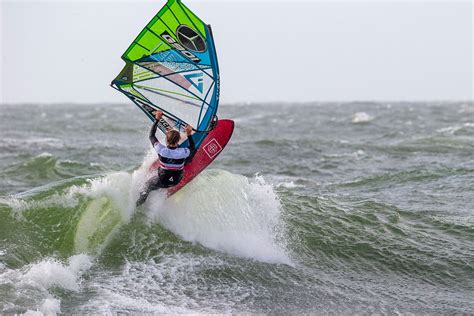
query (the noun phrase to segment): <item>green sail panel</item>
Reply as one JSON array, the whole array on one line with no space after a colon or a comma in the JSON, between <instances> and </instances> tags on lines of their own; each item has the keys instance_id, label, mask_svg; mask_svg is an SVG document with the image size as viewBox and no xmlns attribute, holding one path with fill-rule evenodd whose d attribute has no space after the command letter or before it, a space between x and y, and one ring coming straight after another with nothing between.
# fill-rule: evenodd
<instances>
[{"instance_id":1,"label":"green sail panel","mask_svg":"<svg viewBox=\"0 0 474 316\"><path fill-rule=\"evenodd\" d=\"M198 143L209 130L215 117L218 108L220 84L217 57L211 29L194 13L179 0L169 0L157 13L138 35L123 54L122 58L126 64L120 73L112 82L113 87L124 94L134 103L152 120L154 111L159 110L163 111L169 127L173 127L182 131L184 125L189 124L193 126L197 133L193 136Z\"/></svg>"}]
</instances>

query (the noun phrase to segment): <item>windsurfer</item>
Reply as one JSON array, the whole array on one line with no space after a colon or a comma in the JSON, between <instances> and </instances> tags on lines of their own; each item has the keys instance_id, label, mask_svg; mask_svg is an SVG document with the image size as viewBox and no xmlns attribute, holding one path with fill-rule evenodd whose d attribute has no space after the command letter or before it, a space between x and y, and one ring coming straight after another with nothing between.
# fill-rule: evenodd
<instances>
[{"instance_id":1,"label":"windsurfer","mask_svg":"<svg viewBox=\"0 0 474 316\"><path fill-rule=\"evenodd\" d=\"M196 151L194 142L192 136L192 127L188 125L185 126L189 147L185 148L178 147L181 136L178 130L169 129L166 134L166 140L167 146L165 146L158 141L155 134L159 123L163 115L162 111L155 111L155 120L150 131L149 139L158 155L160 166L157 171L157 174L148 180L145 184L136 203L137 206L143 204L146 200L150 192L162 188L169 188L178 184L183 176L184 164L191 162L191 161Z\"/></svg>"}]
</instances>

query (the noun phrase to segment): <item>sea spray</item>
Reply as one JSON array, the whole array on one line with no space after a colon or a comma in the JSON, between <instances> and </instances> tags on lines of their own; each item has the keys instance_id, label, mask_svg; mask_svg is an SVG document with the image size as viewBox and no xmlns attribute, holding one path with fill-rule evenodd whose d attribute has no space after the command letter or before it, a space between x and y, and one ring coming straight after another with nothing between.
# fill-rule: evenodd
<instances>
[{"instance_id":1,"label":"sea spray","mask_svg":"<svg viewBox=\"0 0 474 316\"><path fill-rule=\"evenodd\" d=\"M92 261L91 257L84 255L76 255L71 257L65 262L49 257L34 263L29 264L17 270L9 269L0 274L0 284L8 285L12 288L10 300L22 302L20 306L16 306L10 311L7 309L2 311L7 313L22 310L28 314L33 315L37 313L48 315L52 315L60 313L60 300L55 297L52 293L52 289L61 289L67 291L77 292L81 289L82 275L88 271L92 265Z\"/></svg>"},{"instance_id":2,"label":"sea spray","mask_svg":"<svg viewBox=\"0 0 474 316\"><path fill-rule=\"evenodd\" d=\"M365 112L358 112L352 115L352 123L356 124L367 123L373 120L375 118Z\"/></svg>"},{"instance_id":3,"label":"sea spray","mask_svg":"<svg viewBox=\"0 0 474 316\"><path fill-rule=\"evenodd\" d=\"M82 253L97 254L102 252L123 224L128 223L135 211L135 202L138 197L139 192L147 178L150 176L149 167L156 158L151 151L149 151L140 167L131 173L123 172L115 172L99 178L90 180L88 185L84 185L80 187L72 188L71 191L90 197L92 199L87 205L78 222L74 241L76 253Z\"/></svg>"},{"instance_id":4,"label":"sea spray","mask_svg":"<svg viewBox=\"0 0 474 316\"><path fill-rule=\"evenodd\" d=\"M149 215L152 220L160 223L187 241L197 242L209 248L220 251L265 262L292 264L286 252L283 235L284 228L281 217L282 208L275 193L270 185L266 183L260 175L253 180L221 170L206 170L187 186L167 200L163 200L163 196L158 194L150 196Z\"/></svg>"}]
</instances>

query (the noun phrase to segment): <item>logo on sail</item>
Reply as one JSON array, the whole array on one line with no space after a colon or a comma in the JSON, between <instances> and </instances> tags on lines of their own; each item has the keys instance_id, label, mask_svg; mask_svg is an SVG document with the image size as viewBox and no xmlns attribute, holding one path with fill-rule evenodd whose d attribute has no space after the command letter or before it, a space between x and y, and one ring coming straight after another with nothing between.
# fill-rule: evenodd
<instances>
[{"instance_id":1,"label":"logo on sail","mask_svg":"<svg viewBox=\"0 0 474 316\"><path fill-rule=\"evenodd\" d=\"M189 50L197 52L206 52L206 44L203 38L193 29L188 26L183 24L177 28L176 32L178 39L183 46Z\"/></svg>"},{"instance_id":2,"label":"logo on sail","mask_svg":"<svg viewBox=\"0 0 474 316\"><path fill-rule=\"evenodd\" d=\"M184 46L179 43L166 31L164 31L161 35L162 38L172 46L176 49L180 51L181 53L192 61L198 63L202 60L196 56L185 48Z\"/></svg>"},{"instance_id":3,"label":"logo on sail","mask_svg":"<svg viewBox=\"0 0 474 316\"><path fill-rule=\"evenodd\" d=\"M203 93L203 73L190 73L192 74L188 74L184 75L184 79L185 78L201 93Z\"/></svg>"}]
</instances>

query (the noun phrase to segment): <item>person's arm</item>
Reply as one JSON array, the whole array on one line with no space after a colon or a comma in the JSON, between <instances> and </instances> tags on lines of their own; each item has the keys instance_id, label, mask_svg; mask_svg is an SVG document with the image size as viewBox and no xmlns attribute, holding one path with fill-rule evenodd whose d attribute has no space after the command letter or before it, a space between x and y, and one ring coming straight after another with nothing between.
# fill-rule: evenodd
<instances>
[{"instance_id":1,"label":"person's arm","mask_svg":"<svg viewBox=\"0 0 474 316\"><path fill-rule=\"evenodd\" d=\"M163 114L161 111L156 111L155 114L155 119L156 119L152 126L151 131L150 129L149 139L153 147L156 144L154 143L159 143L158 138L157 140L155 133L156 135L157 126Z\"/></svg>"},{"instance_id":2,"label":"person's arm","mask_svg":"<svg viewBox=\"0 0 474 316\"><path fill-rule=\"evenodd\" d=\"M185 128L186 133L189 144L189 148L190 152L189 156L186 158L185 163L187 163L191 162L196 152L195 144L193 139L192 136L192 127L188 125Z\"/></svg>"}]
</instances>

